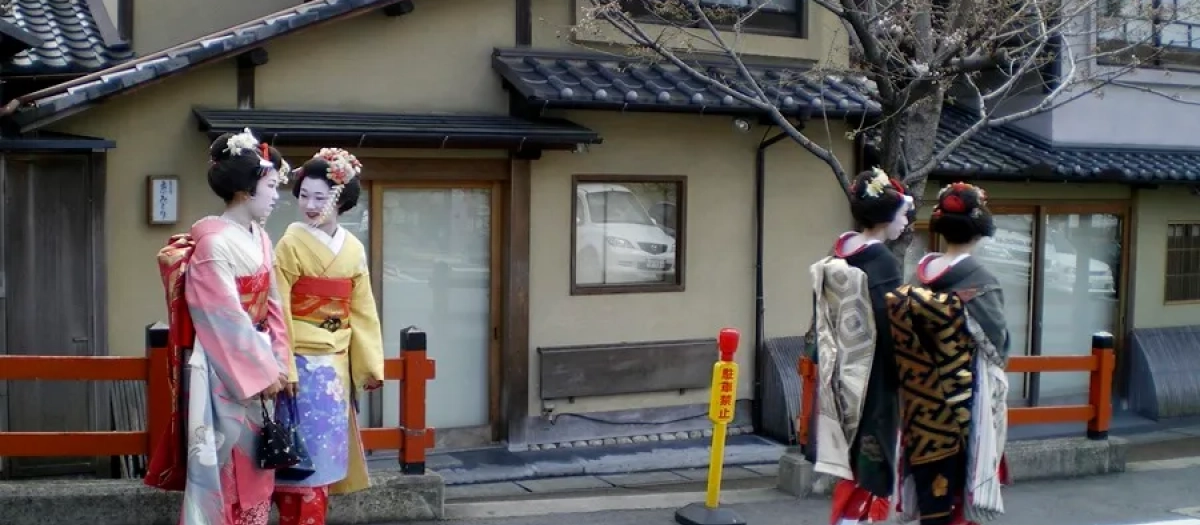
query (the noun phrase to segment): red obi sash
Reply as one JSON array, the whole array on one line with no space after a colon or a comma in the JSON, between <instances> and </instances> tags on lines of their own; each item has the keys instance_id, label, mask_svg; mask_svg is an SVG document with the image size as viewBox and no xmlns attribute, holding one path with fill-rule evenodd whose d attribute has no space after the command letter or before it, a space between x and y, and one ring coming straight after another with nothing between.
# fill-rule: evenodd
<instances>
[{"instance_id":1,"label":"red obi sash","mask_svg":"<svg viewBox=\"0 0 1200 525\"><path fill-rule=\"evenodd\" d=\"M330 278L302 276L293 285L291 291L291 315L293 319L309 323L332 332L350 328L350 308L353 289L353 280L346 278Z\"/></svg>"},{"instance_id":2,"label":"red obi sash","mask_svg":"<svg viewBox=\"0 0 1200 525\"><path fill-rule=\"evenodd\" d=\"M236 277L236 283L239 294L239 300L243 309L247 312L258 331L265 332L268 313L268 303L271 279L271 274L267 270L250 276Z\"/></svg>"}]
</instances>

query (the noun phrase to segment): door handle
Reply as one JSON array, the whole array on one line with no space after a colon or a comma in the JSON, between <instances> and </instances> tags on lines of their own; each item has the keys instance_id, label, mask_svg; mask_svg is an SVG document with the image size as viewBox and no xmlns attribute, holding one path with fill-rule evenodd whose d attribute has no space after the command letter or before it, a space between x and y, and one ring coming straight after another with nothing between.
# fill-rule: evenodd
<instances>
[{"instance_id":1,"label":"door handle","mask_svg":"<svg viewBox=\"0 0 1200 525\"><path fill-rule=\"evenodd\" d=\"M87 337L79 336L72 338L72 342L77 343L85 343L91 340Z\"/></svg>"}]
</instances>

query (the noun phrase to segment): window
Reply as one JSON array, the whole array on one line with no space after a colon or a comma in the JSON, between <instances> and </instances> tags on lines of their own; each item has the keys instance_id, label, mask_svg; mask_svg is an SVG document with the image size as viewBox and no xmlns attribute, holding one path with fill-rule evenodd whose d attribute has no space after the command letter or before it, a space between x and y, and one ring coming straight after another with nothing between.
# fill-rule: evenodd
<instances>
[{"instance_id":1,"label":"window","mask_svg":"<svg viewBox=\"0 0 1200 525\"><path fill-rule=\"evenodd\" d=\"M1200 301L1200 222L1168 224L1168 230L1164 302Z\"/></svg>"},{"instance_id":2,"label":"window","mask_svg":"<svg viewBox=\"0 0 1200 525\"><path fill-rule=\"evenodd\" d=\"M669 291L681 291L683 287L686 204L686 182L684 177L622 176L575 176L572 187L572 208L575 222L572 232L572 295Z\"/></svg>"},{"instance_id":3,"label":"window","mask_svg":"<svg viewBox=\"0 0 1200 525\"><path fill-rule=\"evenodd\" d=\"M996 231L993 237L982 239L973 254L999 281L1005 301L1005 318L1009 332L1009 355L1077 355L1090 353L1090 336L1097 331L1121 334L1120 280L1123 260L1124 207L1108 205L1008 205L992 203ZM1054 373L1038 374L1008 373L1010 405L1059 405L1083 402L1088 392L1088 376L1084 373ZM916 261L927 249L936 251L944 247L935 235L920 245L922 223L917 223L917 234L906 258L906 275L912 275ZM1118 368L1125 371L1123 354L1118 353ZM1123 376L1118 375L1117 391L1124 389Z\"/></svg>"},{"instance_id":4,"label":"window","mask_svg":"<svg viewBox=\"0 0 1200 525\"><path fill-rule=\"evenodd\" d=\"M744 23L743 30L752 33L762 33L804 38L805 32L803 1L799 0L702 0L701 4L707 8L710 19L722 29L730 29L740 16L754 12ZM648 23L660 22L664 19L671 20L684 20L692 18L682 11L685 4L675 0L621 0L626 11Z\"/></svg>"},{"instance_id":5,"label":"window","mask_svg":"<svg viewBox=\"0 0 1200 525\"><path fill-rule=\"evenodd\" d=\"M1123 51L1116 56L1103 57L1106 62L1119 62L1134 57L1143 62L1156 65L1169 62L1180 65L1200 66L1200 0L1102 0L1098 5L1100 12L1100 22L1098 40L1103 51Z\"/></svg>"}]
</instances>

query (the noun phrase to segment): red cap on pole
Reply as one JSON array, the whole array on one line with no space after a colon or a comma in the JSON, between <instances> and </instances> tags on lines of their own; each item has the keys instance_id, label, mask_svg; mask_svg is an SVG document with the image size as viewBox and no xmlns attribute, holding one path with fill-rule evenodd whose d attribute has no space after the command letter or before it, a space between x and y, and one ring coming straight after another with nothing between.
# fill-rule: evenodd
<instances>
[{"instance_id":1,"label":"red cap on pole","mask_svg":"<svg viewBox=\"0 0 1200 525\"><path fill-rule=\"evenodd\" d=\"M718 345L721 361L732 361L739 345L740 333L737 329L731 328L724 328L719 332L718 341Z\"/></svg>"}]
</instances>

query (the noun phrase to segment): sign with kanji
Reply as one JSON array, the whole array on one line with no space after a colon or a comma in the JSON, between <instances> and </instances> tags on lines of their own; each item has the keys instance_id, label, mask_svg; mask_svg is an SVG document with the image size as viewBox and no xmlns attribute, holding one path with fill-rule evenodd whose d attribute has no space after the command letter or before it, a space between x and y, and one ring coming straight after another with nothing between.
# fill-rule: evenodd
<instances>
[{"instance_id":1,"label":"sign with kanji","mask_svg":"<svg viewBox=\"0 0 1200 525\"><path fill-rule=\"evenodd\" d=\"M734 415L734 407L736 400L738 368L737 363L729 361L720 361L714 364L713 378L710 401L709 416L714 423L725 424L732 422Z\"/></svg>"}]
</instances>

